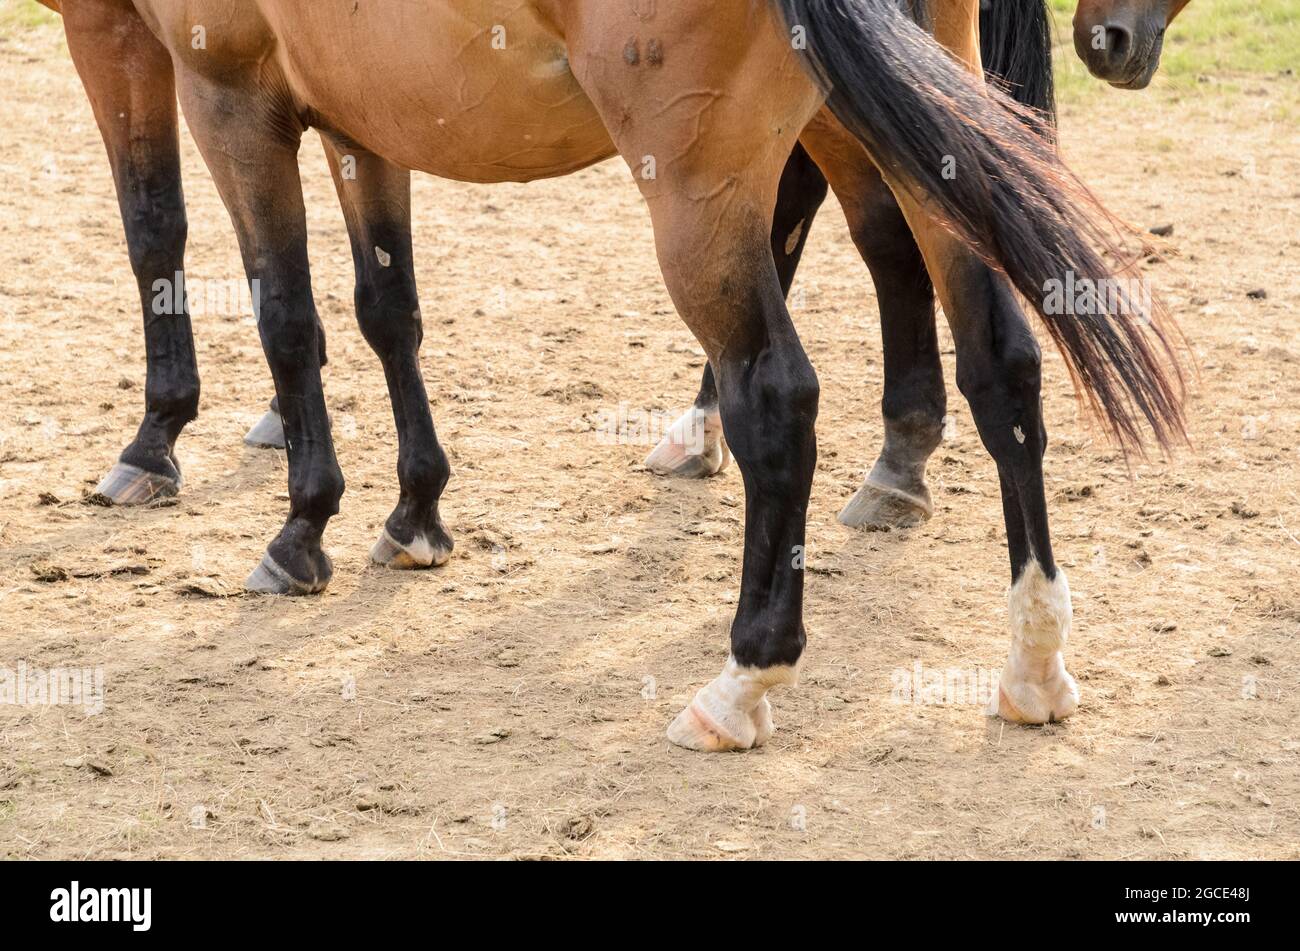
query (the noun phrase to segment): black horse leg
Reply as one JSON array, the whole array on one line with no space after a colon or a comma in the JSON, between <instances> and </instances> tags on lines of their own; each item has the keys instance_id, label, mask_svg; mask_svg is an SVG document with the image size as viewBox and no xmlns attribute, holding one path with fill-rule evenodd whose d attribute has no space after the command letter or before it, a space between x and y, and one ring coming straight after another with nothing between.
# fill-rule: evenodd
<instances>
[{"instance_id":1,"label":"black horse leg","mask_svg":"<svg viewBox=\"0 0 1300 951\"><path fill-rule=\"evenodd\" d=\"M188 225L182 190L173 68L169 54L135 14L127 16L98 4L68 4L63 13L70 52L83 82L107 148L143 312L146 359L145 414L134 439L96 490L119 505L140 504L179 492L182 477L173 450L183 427L197 416L200 390L190 317L184 294L184 253Z\"/></svg>"},{"instance_id":2,"label":"black horse leg","mask_svg":"<svg viewBox=\"0 0 1300 951\"><path fill-rule=\"evenodd\" d=\"M845 209L853 239L871 273L876 289L880 313L884 363L884 392L882 402L884 437L881 453L858 492L839 514L840 523L856 528L881 529L912 526L930 517L934 506L924 477L928 460L941 441L946 410L946 395L935 325L935 292L925 261L905 217L875 167L864 162L850 169L837 169L834 187Z\"/></svg>"},{"instance_id":3,"label":"black horse leg","mask_svg":"<svg viewBox=\"0 0 1300 951\"><path fill-rule=\"evenodd\" d=\"M285 523L245 585L254 593L307 594L324 590L332 575L332 566L320 543L328 521L336 512L345 487L330 434L320 375L320 326L312 295L307 248L306 217L297 160L302 131L295 114L286 106L277 111L268 107L275 101L261 87L230 86L192 71L178 76L181 102L189 125L231 217L239 239L247 277L259 283L258 331L272 372L288 445L290 511ZM243 104L252 101L267 104L267 111L250 116Z\"/></svg>"},{"instance_id":4,"label":"black horse leg","mask_svg":"<svg viewBox=\"0 0 1300 951\"><path fill-rule=\"evenodd\" d=\"M372 561L396 568L424 568L445 563L452 552L452 542L439 516L438 502L451 474L448 460L437 439L418 357L423 331L414 274L410 219L410 173L355 146L326 138L326 150L349 231L356 273L356 311L361 330L383 365L398 433L398 475L401 497L371 553Z\"/></svg>"},{"instance_id":5,"label":"black horse leg","mask_svg":"<svg viewBox=\"0 0 1300 951\"><path fill-rule=\"evenodd\" d=\"M1050 536L1042 463L1047 441L1041 405L1041 354L1037 341L1006 281L973 256L954 259L947 271L945 304L957 347L957 384L970 405L981 440L998 465L1012 574L1008 608L1013 640L998 692L991 699L989 712L1014 722L1039 723L1067 718L1078 707L1078 686L1065 668L1063 652L1072 622L1070 591L1064 572L1055 564Z\"/></svg>"}]
</instances>

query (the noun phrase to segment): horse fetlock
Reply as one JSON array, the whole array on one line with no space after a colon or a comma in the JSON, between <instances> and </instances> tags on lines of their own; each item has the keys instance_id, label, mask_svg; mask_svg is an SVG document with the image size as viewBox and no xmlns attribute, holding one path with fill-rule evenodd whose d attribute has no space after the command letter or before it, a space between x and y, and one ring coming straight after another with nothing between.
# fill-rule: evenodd
<instances>
[{"instance_id":1,"label":"horse fetlock","mask_svg":"<svg viewBox=\"0 0 1300 951\"><path fill-rule=\"evenodd\" d=\"M771 707L766 693L774 686L782 684L794 685L798 678L796 665L784 665L762 668L741 665L730 656L721 674L698 692L687 707L672 721L667 731L668 739L676 745L699 751L716 752L756 748L770 739L773 731Z\"/></svg>"}]
</instances>

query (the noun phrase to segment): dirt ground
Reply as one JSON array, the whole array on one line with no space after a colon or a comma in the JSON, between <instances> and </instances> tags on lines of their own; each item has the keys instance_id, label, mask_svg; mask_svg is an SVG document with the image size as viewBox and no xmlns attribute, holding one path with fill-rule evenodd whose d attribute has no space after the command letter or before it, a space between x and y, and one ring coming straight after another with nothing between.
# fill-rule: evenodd
<instances>
[{"instance_id":1,"label":"dirt ground","mask_svg":"<svg viewBox=\"0 0 1300 951\"><path fill-rule=\"evenodd\" d=\"M663 729L692 692L720 669L739 579L743 493L736 469L700 484L656 480L639 467L648 446L603 444L592 427L604 412L679 412L693 396L702 356L671 308L657 272L645 210L624 166L611 162L562 181L491 189L418 179L416 245L427 332L423 356L438 425L455 467L443 509L458 550L445 569L404 575L367 566L367 552L396 499L394 429L380 370L352 319L350 253L318 143L303 148L317 298L331 341L326 386L349 490L326 538L337 576L322 598L268 601L237 593L286 510L284 455L240 444L272 393L252 320L218 313L195 318L204 404L177 449L188 483L175 506L113 510L82 502L139 423L144 364L138 309L103 148L57 30L44 28L0 40L0 525L0 668L104 668L105 707L0 706L0 856L41 858L451 857L1300 858L1300 332L1300 135L1276 111L1297 96L1296 77L1252 80L1232 96L1207 83L1186 94L1099 92L1064 112L1067 155L1116 211L1138 224L1176 226L1148 275L1183 323L1198 362L1191 451L1132 472L1078 411L1060 358L1047 357L1048 475L1058 553L1074 588L1076 622L1068 656L1085 698L1075 719L1040 729L1003 725L970 703L906 704L892 697L898 670L999 670L1008 646L1004 541L995 475L951 378L953 427L930 468L937 516L913 531L856 534L834 521L879 449L880 344L873 291L833 204L818 219L795 297L797 323L822 380L821 453L810 516L809 647L802 685L774 694L778 734L758 752L707 757L670 746ZM190 281L242 278L228 218L187 138Z\"/></svg>"}]
</instances>

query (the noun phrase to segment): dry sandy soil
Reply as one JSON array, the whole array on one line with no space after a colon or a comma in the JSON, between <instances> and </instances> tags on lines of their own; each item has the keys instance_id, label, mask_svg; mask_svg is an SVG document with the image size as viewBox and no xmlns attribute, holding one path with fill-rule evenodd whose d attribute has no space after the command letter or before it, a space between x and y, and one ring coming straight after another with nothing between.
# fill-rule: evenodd
<instances>
[{"instance_id":1,"label":"dry sandy soil","mask_svg":"<svg viewBox=\"0 0 1300 951\"><path fill-rule=\"evenodd\" d=\"M1076 627L1069 653L1085 702L1075 719L1043 728L1009 727L971 706L894 703L891 678L901 668L998 670L1008 645L1003 534L995 475L952 383L954 429L931 466L938 514L916 530L864 535L834 521L879 448L880 345L873 292L833 205L817 223L795 299L798 323L823 383L819 465L810 521L809 648L802 686L775 695L778 733L769 747L746 755L700 756L667 744L665 723L722 664L739 575L743 494L735 468L706 483L667 483L639 468L647 446L601 444L591 426L603 410L679 411L691 398L702 360L661 288L641 198L617 162L556 182L490 189L419 179L416 240L428 331L423 357L438 422L456 471L443 508L458 550L445 569L408 575L367 567L367 551L396 498L393 426L379 367L353 324L350 254L317 142L303 149L317 295L332 349L326 384L349 490L327 536L337 578L323 598L262 600L237 593L286 509L284 455L240 445L271 391L252 321L213 313L196 319L204 405L177 450L188 480L178 505L118 511L82 503L137 425L144 372L138 311L103 149L57 29L40 29L0 41L0 175L0 668L103 667L107 694L99 716L66 706L0 706L0 855L12 857L986 857L1071 858L1300 857L1300 351L1295 314L1300 256L1300 140L1275 114L1298 90L1295 77L1248 81L1242 94L1101 91L1065 111L1069 158L1117 211L1140 225L1175 224L1166 261L1148 272L1183 323L1198 362L1192 450L1132 472L1078 412L1060 358L1047 358L1048 474L1058 552L1075 588ZM227 216L187 138L191 279L239 280L241 273Z\"/></svg>"}]
</instances>

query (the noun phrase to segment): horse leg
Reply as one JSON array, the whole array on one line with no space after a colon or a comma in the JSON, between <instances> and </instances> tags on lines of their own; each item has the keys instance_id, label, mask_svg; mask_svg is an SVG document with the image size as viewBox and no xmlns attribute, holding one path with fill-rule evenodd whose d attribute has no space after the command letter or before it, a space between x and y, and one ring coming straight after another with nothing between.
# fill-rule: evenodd
<instances>
[{"instance_id":1,"label":"horse leg","mask_svg":"<svg viewBox=\"0 0 1300 951\"><path fill-rule=\"evenodd\" d=\"M931 518L934 506L924 477L928 460L941 441L946 407L946 395L935 325L934 290L923 255L891 191L862 151L853 149L858 160L827 159L828 175L845 211L852 237L872 276L879 304L884 358L884 390L882 402L884 437L881 454L858 491L837 517L842 524L853 528L881 529L909 527Z\"/></svg>"},{"instance_id":2,"label":"horse leg","mask_svg":"<svg viewBox=\"0 0 1300 951\"><path fill-rule=\"evenodd\" d=\"M224 74L219 82L195 72L182 72L179 85L182 108L237 231L245 268L258 305L258 331L271 369L288 444L290 510L286 522L245 585L251 592L306 595L326 588L333 568L320 544L328 519L335 515L345 486L334 452L322 389L320 328L311 289L305 212L296 156L303 130L289 103L260 84L276 81L263 73L255 81ZM250 112L248 103L259 103L265 108Z\"/></svg>"},{"instance_id":3,"label":"horse leg","mask_svg":"<svg viewBox=\"0 0 1300 951\"><path fill-rule=\"evenodd\" d=\"M966 253L948 272L954 300L945 304L957 348L957 385L969 403L980 438L997 465L1006 527L1012 581L1008 596L1012 641L1009 658L1001 675L999 691L991 698L989 713L1014 722L1039 723L1063 719L1078 709L1078 685L1066 670L1063 652L1073 619L1068 579L1053 559L1042 464L1047 438L1041 403L1041 349L1015 297L1004 280L976 258Z\"/></svg>"},{"instance_id":4,"label":"horse leg","mask_svg":"<svg viewBox=\"0 0 1300 951\"><path fill-rule=\"evenodd\" d=\"M1053 559L1042 468L1047 439L1041 404L1041 350L1009 283L935 222L913 197L898 191L901 207L925 259L953 333L957 354L956 383L968 402L981 440L997 464L1013 578L1008 596L1012 643L998 693L991 698L989 713L1015 722L1038 723L1063 719L1078 709L1078 684L1065 669L1063 652L1073 619L1068 581ZM981 72L976 0L956 0L936 17L935 36L974 72Z\"/></svg>"},{"instance_id":5,"label":"horse leg","mask_svg":"<svg viewBox=\"0 0 1300 951\"><path fill-rule=\"evenodd\" d=\"M1041 351L1032 330L1008 282L905 199L902 203L924 254L953 333L957 353L956 382L970 406L981 440L997 465L1013 580L1008 594L1012 644L998 692L991 699L989 713L1014 722L1039 723L1062 719L1074 712L1078 704L1078 686L1065 668L1063 652L1071 626L1072 610L1067 578L1054 561L1048 519L1042 463L1047 441L1041 402Z\"/></svg>"},{"instance_id":6,"label":"horse leg","mask_svg":"<svg viewBox=\"0 0 1300 951\"><path fill-rule=\"evenodd\" d=\"M851 234L872 275L880 307L885 375L883 401L884 437L881 454L859 490L841 512L838 520L847 526L874 529L913 526L932 517L934 504L924 478L928 460L942 440L946 396L934 319L934 284L909 222L880 173L857 142L842 134L828 135L823 121L813 127L820 158L847 213ZM936 8L932 26L935 38L974 74L982 74L978 27L979 5L975 0L953 0Z\"/></svg>"},{"instance_id":7,"label":"horse leg","mask_svg":"<svg viewBox=\"0 0 1300 951\"><path fill-rule=\"evenodd\" d=\"M731 629L731 654L720 676L702 689L668 729L672 742L697 750L743 749L763 744L773 731L766 691L776 684L793 684L806 639L802 619L803 572L806 516L816 456L815 428L819 383L794 330L766 244L768 229L736 221L735 246L723 251L713 244L716 273L702 275L698 266L710 241L707 229L697 227L690 203L661 202L655 221L666 278L680 313L708 348L715 369L723 430L742 473L746 491L745 545L739 606Z\"/></svg>"},{"instance_id":8,"label":"horse leg","mask_svg":"<svg viewBox=\"0 0 1300 951\"><path fill-rule=\"evenodd\" d=\"M815 424L820 386L789 315L771 249L773 217L781 175L799 132L818 108L821 95L789 61L789 38L761 5L721 4L718 9L676 4L656 23L679 67L638 72L624 66L622 14L606 8L570 47L572 67L631 169L644 169L646 157L658 156L657 174L635 176L650 209L661 270L674 305L707 354L714 371L724 434L742 475L746 497L744 555L738 604L730 632L730 654L720 675L700 690L667 729L670 742L700 751L745 750L765 743L773 731L768 691L778 684L794 684L806 641L803 611L806 518L816 460ZM728 35L752 37L742 57L728 46ZM762 89L762 97L741 92Z\"/></svg>"},{"instance_id":9,"label":"horse leg","mask_svg":"<svg viewBox=\"0 0 1300 951\"><path fill-rule=\"evenodd\" d=\"M140 504L179 492L182 477L173 450L183 427L197 416L200 390L190 316L182 289L187 225L181 178L174 77L171 58L127 0L94 0L66 5L63 15L69 49L90 101L109 155L130 258L142 305L146 356L145 414L136 435L96 491L119 505Z\"/></svg>"},{"instance_id":10,"label":"horse leg","mask_svg":"<svg viewBox=\"0 0 1300 951\"><path fill-rule=\"evenodd\" d=\"M283 417L280 411L278 397L272 397L268 409L258 421L248 430L243 439L244 444L252 448L267 449L286 449L286 443ZM320 363L322 368L328 365L326 339L323 323L318 319L318 332ZM328 156L329 147L327 142L326 147Z\"/></svg>"},{"instance_id":11,"label":"horse leg","mask_svg":"<svg viewBox=\"0 0 1300 951\"><path fill-rule=\"evenodd\" d=\"M348 228L356 273L355 305L361 331L382 362L394 413L398 439L399 502L370 554L374 562L396 568L425 568L446 563L453 544L439 517L438 502L450 476L449 462L437 438L417 354L424 334L414 274L410 219L410 173L356 146L325 137L325 148ZM344 174L344 162L354 174Z\"/></svg>"},{"instance_id":12,"label":"horse leg","mask_svg":"<svg viewBox=\"0 0 1300 951\"><path fill-rule=\"evenodd\" d=\"M706 363L701 386L693 405L673 426L645 462L646 467L657 474L682 478L704 478L724 471L731 456L722 433L717 386L711 363ZM788 296L814 219L827 194L827 180L800 144L795 148L782 173L773 220L771 247L783 293Z\"/></svg>"}]
</instances>

